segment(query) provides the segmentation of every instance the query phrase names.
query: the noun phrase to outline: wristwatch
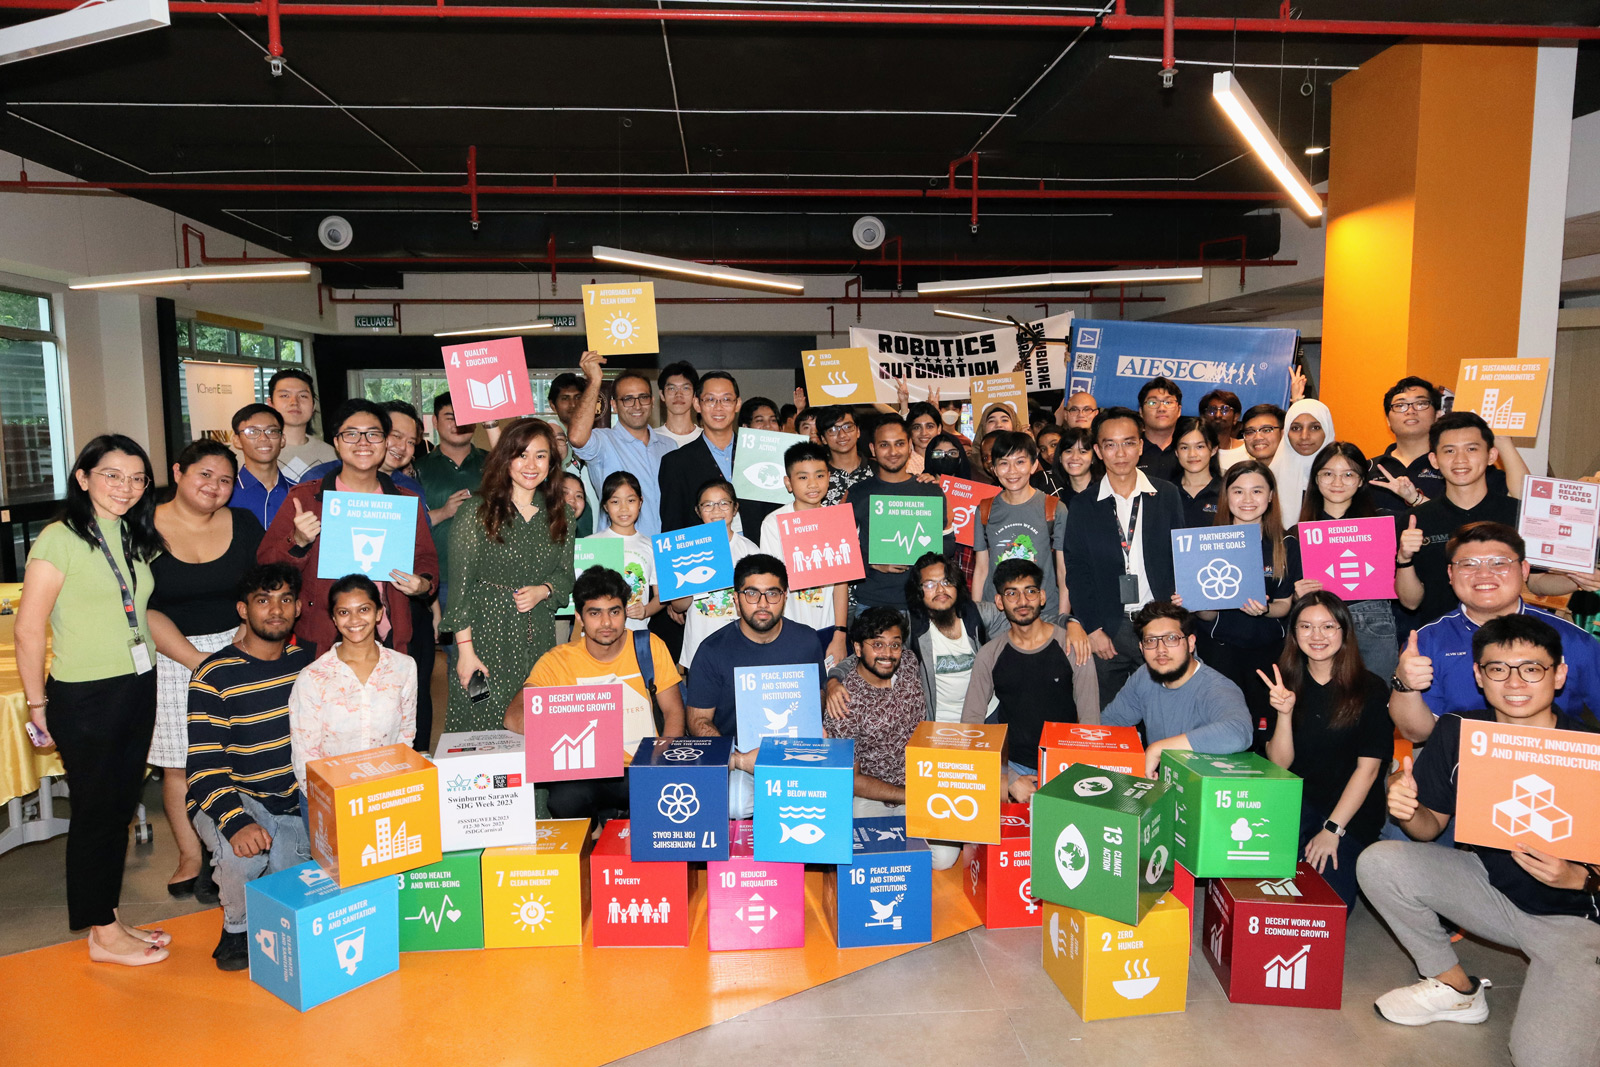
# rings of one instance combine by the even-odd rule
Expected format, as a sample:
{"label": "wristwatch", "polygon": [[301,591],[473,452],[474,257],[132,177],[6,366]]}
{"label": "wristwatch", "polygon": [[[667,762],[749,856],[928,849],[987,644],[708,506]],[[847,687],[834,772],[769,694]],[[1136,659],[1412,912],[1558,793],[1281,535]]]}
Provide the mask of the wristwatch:
{"label": "wristwatch", "polygon": [[1397,672],[1390,677],[1389,686],[1392,691],[1404,693],[1415,692],[1415,690],[1400,679]]}
{"label": "wristwatch", "polygon": [[1341,838],[1346,835],[1346,829],[1330,819],[1324,822],[1323,829]]}

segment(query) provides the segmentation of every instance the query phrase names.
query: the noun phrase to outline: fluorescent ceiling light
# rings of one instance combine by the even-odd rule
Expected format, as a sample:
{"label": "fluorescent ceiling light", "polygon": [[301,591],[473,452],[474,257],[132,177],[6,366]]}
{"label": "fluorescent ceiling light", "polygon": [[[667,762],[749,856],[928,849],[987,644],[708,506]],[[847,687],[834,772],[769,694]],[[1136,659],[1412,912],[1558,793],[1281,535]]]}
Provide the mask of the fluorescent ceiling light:
{"label": "fluorescent ceiling light", "polygon": [[1308,217],[1317,218],[1324,214],[1321,199],[1295,167],[1291,165],[1281,145],[1268,129],[1257,111],[1230,71],[1219,71],[1213,77],[1213,96],[1261,160]]}
{"label": "fluorescent ceiling light", "polygon": [[1057,286],[1072,286],[1081,287],[1102,284],[1125,284],[1200,281],[1205,276],[1201,267],[1182,267],[1089,272],[1053,273],[918,283],[918,295],[1005,289],[1033,289]]}
{"label": "fluorescent ceiling light", "polygon": [[648,271],[660,271],[685,275],[731,285],[799,293],[804,293],[804,283],[798,279],[729,267],[676,259],[603,246],[593,246],[592,255],[598,261],[634,267]]}
{"label": "fluorescent ceiling light", "polygon": [[310,263],[298,261],[274,261],[269,263],[185,268],[71,279],[67,286],[74,290],[93,290],[181,283],[226,281],[251,281],[278,278],[308,277],[311,273]]}
{"label": "fluorescent ceiling light", "polygon": [[938,316],[1009,326],[1013,324],[1010,320],[975,314],[956,311],[940,308],[936,308],[933,313]]}
{"label": "fluorescent ceiling light", "polygon": [[10,63],[93,44],[140,32],[169,26],[170,18],[167,0],[109,0],[102,3],[91,3],[54,15],[0,29],[0,65]]}
{"label": "fluorescent ceiling light", "polygon": [[493,326],[458,330],[434,332],[433,337],[447,337],[494,334],[520,333],[535,330],[556,328],[553,322],[540,322],[515,325]]}
{"label": "fluorescent ceiling light", "polygon": [[1307,146],[1304,150],[1305,156],[1317,156],[1327,152],[1327,146]]}

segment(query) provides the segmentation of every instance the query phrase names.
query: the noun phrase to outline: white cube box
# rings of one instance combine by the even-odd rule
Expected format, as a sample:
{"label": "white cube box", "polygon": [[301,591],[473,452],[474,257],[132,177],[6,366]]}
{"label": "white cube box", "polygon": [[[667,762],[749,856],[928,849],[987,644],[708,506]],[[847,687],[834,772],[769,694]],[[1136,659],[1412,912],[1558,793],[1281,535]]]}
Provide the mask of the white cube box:
{"label": "white cube box", "polygon": [[535,785],[525,781],[526,761],[523,737],[508,730],[448,733],[441,736],[434,757],[438,773],[442,851],[452,851],[536,843]]}

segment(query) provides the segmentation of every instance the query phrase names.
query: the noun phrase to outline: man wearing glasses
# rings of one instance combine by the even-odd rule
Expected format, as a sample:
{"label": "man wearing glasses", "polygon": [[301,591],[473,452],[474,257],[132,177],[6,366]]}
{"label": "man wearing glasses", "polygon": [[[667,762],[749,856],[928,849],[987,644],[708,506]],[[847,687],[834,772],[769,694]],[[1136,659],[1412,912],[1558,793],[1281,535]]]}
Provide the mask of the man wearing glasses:
{"label": "man wearing glasses", "polygon": [[1089,392],[1077,392],[1066,398],[1061,409],[1062,425],[1071,428],[1088,428],[1099,410],[1095,397]]}
{"label": "man wearing glasses", "polygon": [[1146,382],[1138,392],[1139,408],[1144,424],[1145,445],[1137,466],[1150,477],[1176,484],[1181,475],[1174,439],[1175,424],[1182,413],[1182,390],[1176,383],[1164,377],[1158,377]]}
{"label": "man wearing glasses", "polygon": [[1245,411],[1240,422],[1240,435],[1248,458],[1270,465],[1275,456],[1282,438],[1286,414],[1282,408],[1269,402],[1256,405]]}
{"label": "man wearing glasses", "polygon": [[1593,718],[1600,710],[1600,641],[1567,621],[1524,602],[1521,594],[1530,572],[1523,539],[1510,525],[1477,521],[1458,530],[1446,546],[1449,582],[1460,602],[1456,610],[1410,634],[1391,684],[1390,715],[1403,735],[1417,742],[1428,740],[1439,717],[1483,707],[1471,653],[1474,637],[1481,626],[1496,618],[1518,614],[1537,618],[1557,630],[1570,672],[1566,685],[1555,697],[1556,708],[1575,718]]}
{"label": "man wearing glasses", "polygon": [[1241,691],[1234,683],[1196,658],[1191,613],[1167,600],[1151,600],[1132,617],[1147,670],[1134,675],[1101,714],[1101,724],[1119,726],[1143,725],[1147,737],[1145,776],[1155,778],[1162,750],[1173,749],[1225,755],[1249,749],[1253,734],[1251,718]]}
{"label": "man wearing glasses", "polygon": [[[660,533],[661,493],[659,477],[661,458],[678,447],[674,440],[649,424],[654,398],[650,381],[641,373],[626,370],[614,381],[614,400],[621,425],[609,428],[594,426],[605,361],[596,351],[585,351],[579,365],[586,379],[586,388],[573,412],[567,428],[568,441],[575,454],[589,465],[589,477],[596,486],[603,485],[607,477],[617,470],[628,470],[639,479],[643,501],[636,525],[639,532],[649,535]],[[599,533],[610,525],[603,508],[594,508],[595,533]]]}
{"label": "man wearing glasses", "polygon": [[281,414],[269,405],[256,403],[243,406],[232,418],[235,443],[242,460],[229,506],[249,511],[266,530],[286,498],[293,481],[281,472],[278,461],[284,446],[283,421]]}
{"label": "man wearing glasses", "polygon": [[1218,461],[1220,471],[1226,472],[1232,465],[1250,458],[1242,438],[1238,434],[1240,416],[1243,410],[1239,397],[1233,391],[1218,389],[1207,393],[1200,401],[1200,417],[1217,432],[1219,444]]}
{"label": "man wearing glasses", "polygon": [[[1430,432],[1439,412],[1442,395],[1437,387],[1423,378],[1411,376],[1394,383],[1384,394],[1384,411],[1394,442],[1370,462],[1368,486],[1379,509],[1391,514],[1399,514],[1428,500],[1440,497],[1445,491],[1445,481],[1431,454]],[[1506,473],[1492,465],[1487,472],[1489,492],[1502,496],[1507,493]],[[1503,455],[1510,442],[1497,438],[1495,444]]]}
{"label": "man wearing glasses", "polygon": [[[714,369],[701,377],[694,406],[701,419],[702,435],[688,444],[668,451],[660,456],[658,478],[660,526],[656,532],[682,529],[706,521],[696,516],[695,509],[699,488],[713,479],[733,480],[737,417],[740,405],[738,386],[730,373]],[[743,519],[750,511],[762,515],[771,507],[760,502],[741,499],[734,532],[744,532]],[[644,473],[634,470],[644,484]],[[759,524],[750,528],[759,535]]]}
{"label": "man wearing glasses", "polygon": [[828,450],[829,486],[823,501],[824,507],[843,503],[852,487],[872,476],[872,466],[861,457],[859,450],[859,430],[852,410],[848,407],[830,406],[821,409],[817,417],[817,433]]}

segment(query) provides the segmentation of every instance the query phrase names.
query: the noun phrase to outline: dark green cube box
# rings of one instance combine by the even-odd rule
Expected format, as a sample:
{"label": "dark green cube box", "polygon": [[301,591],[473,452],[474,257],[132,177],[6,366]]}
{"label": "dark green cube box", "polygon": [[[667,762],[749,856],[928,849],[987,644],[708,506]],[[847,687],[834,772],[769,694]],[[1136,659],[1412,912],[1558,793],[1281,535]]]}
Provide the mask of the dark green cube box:
{"label": "dark green cube box", "polygon": [[1174,837],[1177,859],[1197,878],[1263,877],[1288,879],[1296,870],[1303,780],[1252,752],[1218,755],[1168,749],[1162,753],[1159,773],[1174,795],[1176,822]]}

